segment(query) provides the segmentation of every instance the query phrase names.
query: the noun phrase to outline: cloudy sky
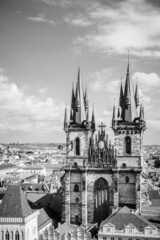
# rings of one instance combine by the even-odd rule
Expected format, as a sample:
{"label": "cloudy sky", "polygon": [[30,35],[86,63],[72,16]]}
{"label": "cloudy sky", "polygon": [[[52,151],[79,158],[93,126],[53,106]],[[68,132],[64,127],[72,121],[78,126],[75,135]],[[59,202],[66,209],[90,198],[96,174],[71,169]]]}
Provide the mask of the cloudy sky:
{"label": "cloudy sky", "polygon": [[138,82],[142,101],[144,105],[147,128],[144,138],[144,144],[160,144],[160,29],[160,0],[26,0],[0,0],[0,142],[65,142],[65,135],[63,131],[64,105],[70,106],[71,84],[76,82],[78,61],[77,53],[80,48],[81,56],[81,68],[84,87],[88,87],[90,106],[94,105],[97,125],[102,121],[107,124],[107,130],[113,139],[111,128],[112,107],[114,102],[118,103],[120,79],[124,82],[127,65],[127,53],[130,48],[130,63],[133,82]]}

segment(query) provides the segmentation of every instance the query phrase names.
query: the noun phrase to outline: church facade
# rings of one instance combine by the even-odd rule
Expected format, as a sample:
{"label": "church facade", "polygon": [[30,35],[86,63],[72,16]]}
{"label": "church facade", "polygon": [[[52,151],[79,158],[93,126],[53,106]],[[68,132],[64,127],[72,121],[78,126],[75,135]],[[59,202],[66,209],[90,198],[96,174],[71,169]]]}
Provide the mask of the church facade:
{"label": "church facade", "polygon": [[99,223],[110,215],[113,210],[126,205],[131,208],[141,211],[140,201],[141,195],[140,182],[143,165],[143,157],[142,153],[143,147],[143,133],[145,129],[144,112],[143,105],[139,106],[139,102],[138,85],[134,91],[129,71],[129,61],[128,65],[124,90],[121,84],[118,112],[113,106],[112,128],[115,135],[115,143],[114,148],[111,144],[105,131],[105,126],[102,122],[98,127],[98,133],[96,133],[96,126],[94,112],[93,109],[91,119],[89,119],[89,107],[87,89],[83,91],[80,68],[78,70],[76,89],[72,89],[72,94],[69,120],[68,118],[67,109],[65,109],[64,126],[64,130],[66,134],[66,165],[64,168],[65,173],[62,179],[63,194],[62,198],[63,202],[62,221],[80,225],[87,227],[89,223]]}

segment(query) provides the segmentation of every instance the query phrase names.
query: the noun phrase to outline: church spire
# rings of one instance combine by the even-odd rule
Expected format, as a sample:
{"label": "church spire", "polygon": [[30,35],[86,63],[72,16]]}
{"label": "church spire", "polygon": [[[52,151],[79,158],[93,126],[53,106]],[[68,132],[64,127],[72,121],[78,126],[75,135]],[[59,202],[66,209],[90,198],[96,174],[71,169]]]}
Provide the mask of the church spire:
{"label": "church spire", "polygon": [[121,83],[120,92],[119,105],[121,108],[123,105],[123,96],[124,98],[123,93],[122,80],[121,78]]}
{"label": "church spire", "polygon": [[125,121],[132,122],[136,117],[137,119],[137,113],[135,99],[134,93],[132,79],[131,81],[130,74],[130,69],[129,54],[129,50],[128,52],[128,63],[126,77],[124,92],[123,102],[122,109],[122,119]]}
{"label": "church spire", "polygon": [[76,92],[75,100],[76,104],[75,115],[75,122],[79,124],[80,124],[84,121],[86,120],[85,105],[84,100],[84,96],[82,84],[81,79],[81,75],[80,66],[78,69],[78,75],[77,79]]}
{"label": "church spire", "polygon": [[85,107],[85,111],[87,111],[88,107],[88,97],[87,86],[85,92],[84,97]]}
{"label": "church spire", "polygon": [[64,120],[64,131],[67,131],[68,129],[68,122],[67,109],[65,105],[65,109]]}
{"label": "church spire", "polygon": [[94,107],[94,106],[93,107],[92,111],[91,124],[91,128],[94,133],[96,129],[95,120]]}
{"label": "church spire", "polygon": [[135,95],[135,102],[137,108],[139,105],[139,93],[138,84],[136,84]]}

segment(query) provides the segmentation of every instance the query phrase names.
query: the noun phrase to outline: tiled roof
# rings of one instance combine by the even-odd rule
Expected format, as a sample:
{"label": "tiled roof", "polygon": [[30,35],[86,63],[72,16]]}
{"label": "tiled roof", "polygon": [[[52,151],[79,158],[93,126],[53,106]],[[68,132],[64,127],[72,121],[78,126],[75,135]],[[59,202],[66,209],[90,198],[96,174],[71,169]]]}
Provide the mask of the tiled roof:
{"label": "tiled roof", "polygon": [[0,164],[0,170],[7,169],[17,168],[16,167],[16,166],[11,164]]}
{"label": "tiled roof", "polygon": [[15,184],[13,185],[9,185],[6,191],[2,201],[0,205],[0,217],[17,217],[22,218],[27,216],[31,214],[33,211],[30,207],[21,188],[19,184]]}
{"label": "tiled roof", "polygon": [[160,199],[160,195],[158,191],[159,190],[149,190],[148,192],[150,201],[151,200],[156,199]]}
{"label": "tiled roof", "polygon": [[143,231],[144,229],[144,227],[150,226],[152,225],[146,218],[141,215],[139,215],[135,213],[131,213],[130,210],[131,209],[127,210],[127,207],[123,207],[118,211],[114,213],[108,218],[102,222],[101,227],[106,224],[109,223],[114,224],[116,229],[121,230],[126,226],[129,224],[133,224],[139,231]]}
{"label": "tiled roof", "polygon": [[38,229],[39,229],[48,223],[52,221],[52,220],[48,215],[44,209],[45,208],[43,208],[39,210],[40,213],[38,217]]}

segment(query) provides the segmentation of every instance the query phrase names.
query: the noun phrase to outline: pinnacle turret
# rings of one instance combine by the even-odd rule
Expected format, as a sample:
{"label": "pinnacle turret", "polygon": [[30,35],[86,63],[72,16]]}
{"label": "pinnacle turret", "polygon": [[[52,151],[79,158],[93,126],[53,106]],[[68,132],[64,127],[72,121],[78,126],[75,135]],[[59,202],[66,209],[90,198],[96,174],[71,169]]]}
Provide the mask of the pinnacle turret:
{"label": "pinnacle turret", "polygon": [[135,96],[135,102],[137,108],[139,105],[139,92],[138,85],[136,83]]}
{"label": "pinnacle turret", "polygon": [[94,107],[92,111],[91,124],[91,129],[94,133],[96,129],[95,119],[94,110]]}
{"label": "pinnacle turret", "polygon": [[122,80],[121,81],[120,94],[119,102],[119,106],[122,107],[123,105],[123,99],[124,97],[123,93]]}
{"label": "pinnacle turret", "polygon": [[67,112],[67,108],[65,107],[64,121],[64,131],[67,131],[68,129],[68,119]]}

